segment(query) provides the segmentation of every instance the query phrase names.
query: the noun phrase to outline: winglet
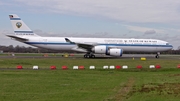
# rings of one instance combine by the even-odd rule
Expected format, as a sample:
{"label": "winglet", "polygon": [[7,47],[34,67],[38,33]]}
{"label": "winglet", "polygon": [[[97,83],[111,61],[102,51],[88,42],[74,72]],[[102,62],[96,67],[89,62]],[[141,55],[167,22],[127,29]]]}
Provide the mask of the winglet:
{"label": "winglet", "polygon": [[66,42],[70,42],[69,43],[75,44],[75,42],[73,42],[67,38],[65,38]]}

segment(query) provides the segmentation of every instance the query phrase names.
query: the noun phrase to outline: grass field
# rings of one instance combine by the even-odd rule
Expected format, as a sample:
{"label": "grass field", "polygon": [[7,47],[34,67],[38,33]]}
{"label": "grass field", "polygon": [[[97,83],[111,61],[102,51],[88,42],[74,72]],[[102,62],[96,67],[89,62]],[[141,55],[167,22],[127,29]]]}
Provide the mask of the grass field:
{"label": "grass field", "polygon": [[[180,69],[176,68],[179,63],[180,65],[179,56],[175,57],[174,56],[169,58],[167,57],[163,57],[160,59],[148,59],[145,61],[141,61],[138,57],[133,60],[129,58],[115,59],[94,59],[72,58],[0,58],[0,101],[179,101],[180,97]],[[122,69],[118,70],[104,70],[101,68],[105,65],[128,65],[129,68],[125,70]],[[73,70],[71,67],[75,65],[85,65],[85,70]],[[161,65],[161,69],[149,69],[149,65],[155,65],[157,64]],[[54,64],[57,68],[57,70],[50,70],[49,67]],[[32,70],[33,65],[38,65],[40,69],[38,70]],[[69,69],[67,70],[61,70],[61,66],[67,65]],[[90,65],[96,66],[96,70],[90,70],[88,69]],[[17,70],[16,67],[18,65],[23,65],[23,70]],[[136,69],[136,65],[142,65],[144,69]]]}

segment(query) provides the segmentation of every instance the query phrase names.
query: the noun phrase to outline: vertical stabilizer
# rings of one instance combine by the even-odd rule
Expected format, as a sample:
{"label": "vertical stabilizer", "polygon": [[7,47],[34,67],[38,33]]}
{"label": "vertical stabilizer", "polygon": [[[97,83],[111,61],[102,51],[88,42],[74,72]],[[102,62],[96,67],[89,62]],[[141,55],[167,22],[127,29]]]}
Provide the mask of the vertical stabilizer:
{"label": "vertical stabilizer", "polygon": [[20,35],[27,36],[25,35],[30,36],[39,36],[37,35],[23,22],[20,17],[19,17],[15,14],[10,14],[9,17],[13,27],[15,35]]}

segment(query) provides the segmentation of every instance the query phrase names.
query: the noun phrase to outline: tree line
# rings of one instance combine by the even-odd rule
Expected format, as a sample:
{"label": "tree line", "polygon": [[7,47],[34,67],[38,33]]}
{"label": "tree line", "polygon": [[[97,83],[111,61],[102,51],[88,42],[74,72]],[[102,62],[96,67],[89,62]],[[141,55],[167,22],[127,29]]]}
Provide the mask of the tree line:
{"label": "tree line", "polygon": [[[17,46],[10,45],[8,46],[0,46],[0,51],[6,52],[10,52],[11,54],[11,52],[16,53],[76,53],[73,51],[58,51],[46,49],[41,48],[27,47],[17,45]],[[176,50],[170,50],[165,52],[161,52],[161,54],[180,54],[180,49]],[[140,52],[123,52],[126,54],[146,54],[148,53]],[[149,54],[151,54],[150,52]]]}
{"label": "tree line", "polygon": [[0,46],[0,51],[12,53],[55,53],[68,52],[72,52],[70,51],[58,51],[45,49],[41,48],[27,47],[17,45],[17,46],[10,45],[8,46]]}

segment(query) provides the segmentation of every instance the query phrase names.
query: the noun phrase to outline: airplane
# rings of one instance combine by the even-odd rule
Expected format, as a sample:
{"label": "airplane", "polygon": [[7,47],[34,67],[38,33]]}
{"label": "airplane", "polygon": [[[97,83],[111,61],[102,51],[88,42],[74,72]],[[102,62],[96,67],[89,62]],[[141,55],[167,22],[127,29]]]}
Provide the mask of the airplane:
{"label": "airplane", "polygon": [[84,58],[95,58],[95,54],[103,54],[111,56],[120,57],[122,56],[123,52],[157,52],[155,58],[159,58],[160,51],[161,52],[170,50],[174,47],[173,46],[167,42],[162,40],[152,39],[145,39],[125,38],[95,38],[75,37],[43,37],[36,34],[24,23],[18,15],[14,14],[10,14],[9,17],[13,27],[14,31],[14,35],[5,35],[15,40],[19,41],[23,43],[37,47],[54,50],[59,50],[68,51],[68,50],[80,52],[85,53]]}

